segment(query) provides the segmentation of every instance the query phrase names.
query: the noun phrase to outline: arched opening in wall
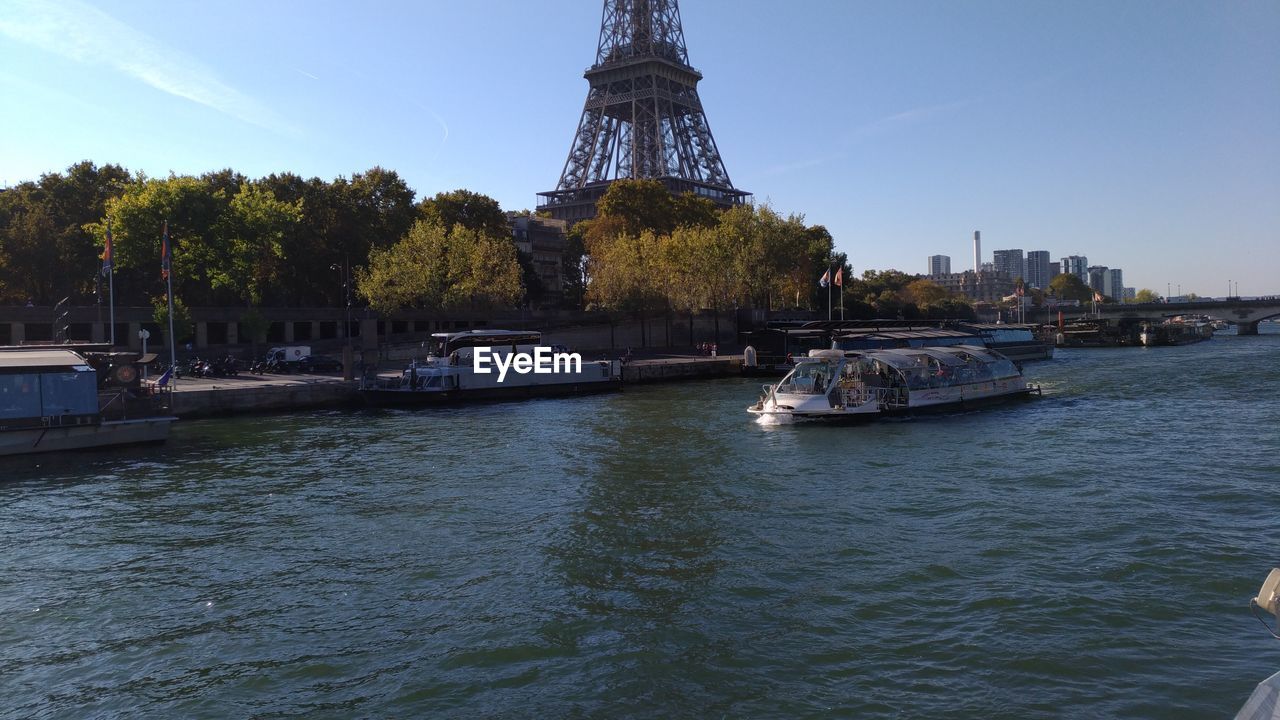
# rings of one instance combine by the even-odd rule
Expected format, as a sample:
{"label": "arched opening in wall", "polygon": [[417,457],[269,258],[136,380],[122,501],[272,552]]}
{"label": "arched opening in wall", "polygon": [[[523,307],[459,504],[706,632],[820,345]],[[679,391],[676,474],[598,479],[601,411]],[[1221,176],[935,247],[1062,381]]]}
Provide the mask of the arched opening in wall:
{"label": "arched opening in wall", "polygon": [[272,322],[269,326],[266,337],[267,342],[274,343],[280,343],[284,342],[285,334],[285,327],[283,322]]}
{"label": "arched opening in wall", "polygon": [[341,337],[340,332],[340,323],[333,321],[321,321],[319,324],[319,339],[336,339]]}
{"label": "arched opening in wall", "polygon": [[293,322],[294,334],[293,336],[295,341],[307,341],[316,339],[312,337],[312,324],[308,321],[302,322]]}

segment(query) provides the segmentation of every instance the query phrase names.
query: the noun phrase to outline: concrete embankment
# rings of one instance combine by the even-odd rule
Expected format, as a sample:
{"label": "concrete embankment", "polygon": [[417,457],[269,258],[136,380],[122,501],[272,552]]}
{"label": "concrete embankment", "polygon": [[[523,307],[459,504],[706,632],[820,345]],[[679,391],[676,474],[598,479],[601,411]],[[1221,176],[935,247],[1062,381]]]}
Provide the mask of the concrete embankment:
{"label": "concrete embankment", "polygon": [[[241,375],[229,378],[196,379],[184,378],[177,382],[172,398],[172,410],[175,415],[185,419],[243,414],[331,408],[360,407],[360,400],[356,383],[332,376],[316,375]],[[742,356],[709,357],[707,356],[654,358],[633,361],[623,366],[623,380],[625,384],[679,381],[737,376],[741,371]]]}
{"label": "concrete embankment", "polygon": [[183,419],[238,414],[356,406],[359,402],[356,384],[334,377],[310,375],[292,376],[240,376],[232,378],[198,379],[183,379],[177,382],[171,403],[173,413]]}
{"label": "concrete embankment", "polygon": [[638,360],[625,364],[622,372],[624,384],[701,379],[736,376],[741,372],[742,356],[731,356],[713,357],[697,356]]}

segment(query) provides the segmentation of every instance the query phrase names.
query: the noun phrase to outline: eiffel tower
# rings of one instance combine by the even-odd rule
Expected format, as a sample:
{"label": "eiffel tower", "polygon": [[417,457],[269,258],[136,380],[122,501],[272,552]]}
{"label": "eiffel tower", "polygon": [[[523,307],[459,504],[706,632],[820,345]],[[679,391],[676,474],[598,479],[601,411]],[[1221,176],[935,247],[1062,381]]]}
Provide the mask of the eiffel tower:
{"label": "eiffel tower", "polygon": [[571,222],[595,217],[595,204],[615,178],[657,178],[674,194],[691,192],[726,207],[743,203],[751,194],[733,187],[710,130],[696,87],[703,75],[689,65],[677,0],[605,0],[595,64],[583,74],[591,85],[573,144],[556,189],[541,193],[540,210],[549,210],[553,217]]}

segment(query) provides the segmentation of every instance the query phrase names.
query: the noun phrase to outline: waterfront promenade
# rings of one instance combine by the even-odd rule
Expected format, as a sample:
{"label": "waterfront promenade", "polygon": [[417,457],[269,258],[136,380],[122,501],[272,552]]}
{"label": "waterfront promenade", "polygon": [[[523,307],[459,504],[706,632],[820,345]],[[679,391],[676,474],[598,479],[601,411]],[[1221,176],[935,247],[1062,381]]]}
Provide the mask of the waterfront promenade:
{"label": "waterfront promenade", "polygon": [[[232,377],[198,378],[180,378],[175,385],[172,400],[172,412],[182,419],[252,413],[331,408],[355,407],[360,405],[357,381],[348,381],[337,375],[316,374],[258,375],[245,373]],[[682,355],[654,355],[629,362],[623,368],[623,383],[632,384],[736,376],[740,371],[742,359],[741,354],[715,357]]]}

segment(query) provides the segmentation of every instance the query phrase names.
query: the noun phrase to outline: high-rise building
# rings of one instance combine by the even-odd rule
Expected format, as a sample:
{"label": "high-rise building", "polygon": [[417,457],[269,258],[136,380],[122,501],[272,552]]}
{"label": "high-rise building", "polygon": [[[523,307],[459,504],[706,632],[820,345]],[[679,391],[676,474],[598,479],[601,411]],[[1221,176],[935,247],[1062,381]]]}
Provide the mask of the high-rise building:
{"label": "high-rise building", "polygon": [[1105,266],[1096,265],[1087,267],[1087,278],[1086,283],[1089,288],[1099,293],[1106,294],[1105,288],[1106,284],[1106,280],[1109,268]]}
{"label": "high-rise building", "polygon": [[1015,281],[1020,278],[1025,279],[1025,268],[1023,250],[1019,249],[993,250],[993,263],[997,272],[1003,273]]}
{"label": "high-rise building", "polygon": [[1051,262],[1049,269],[1049,281],[1052,281],[1053,278],[1061,274],[1062,274],[1062,266],[1061,262]]}
{"label": "high-rise building", "polygon": [[964,295],[976,301],[989,302],[998,302],[1013,292],[1014,287],[1012,279],[1001,273],[990,271],[979,273],[968,271],[961,273],[944,274],[930,279],[950,291]]}
{"label": "high-rise building", "polygon": [[1086,256],[1073,256],[1075,255],[1061,258],[1061,274],[1075,274],[1083,283],[1088,284],[1088,262]]}
{"label": "high-rise building", "polygon": [[980,231],[975,230],[974,233],[973,245],[974,265],[974,271],[979,273],[982,269],[981,254]]}
{"label": "high-rise building", "polygon": [[933,255],[928,258],[929,269],[928,274],[932,276],[951,274],[951,260],[949,256],[943,255]]}
{"label": "high-rise building", "polygon": [[1123,300],[1124,287],[1123,280],[1122,269],[1112,268],[1107,271],[1104,284],[1104,294],[1118,301]]}
{"label": "high-rise building", "polygon": [[1024,278],[1030,287],[1041,289],[1047,288],[1052,277],[1051,273],[1050,252],[1043,250],[1027,251],[1025,263],[1026,267],[1026,274]]}

